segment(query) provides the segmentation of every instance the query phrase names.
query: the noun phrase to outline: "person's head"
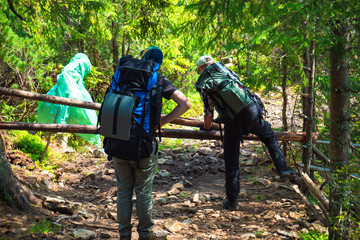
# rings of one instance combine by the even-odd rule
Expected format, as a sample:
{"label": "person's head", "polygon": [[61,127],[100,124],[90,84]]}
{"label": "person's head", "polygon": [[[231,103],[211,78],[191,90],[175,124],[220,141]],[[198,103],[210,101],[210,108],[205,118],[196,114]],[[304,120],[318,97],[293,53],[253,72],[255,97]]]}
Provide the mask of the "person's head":
{"label": "person's head", "polygon": [[153,60],[160,65],[163,63],[163,54],[160,48],[159,48],[155,46],[152,46],[145,49],[140,52],[141,60]]}
{"label": "person's head", "polygon": [[200,57],[197,63],[197,68],[198,66],[197,72],[198,74],[202,73],[207,66],[214,63],[214,59],[212,57],[208,56],[203,56],[201,57]]}

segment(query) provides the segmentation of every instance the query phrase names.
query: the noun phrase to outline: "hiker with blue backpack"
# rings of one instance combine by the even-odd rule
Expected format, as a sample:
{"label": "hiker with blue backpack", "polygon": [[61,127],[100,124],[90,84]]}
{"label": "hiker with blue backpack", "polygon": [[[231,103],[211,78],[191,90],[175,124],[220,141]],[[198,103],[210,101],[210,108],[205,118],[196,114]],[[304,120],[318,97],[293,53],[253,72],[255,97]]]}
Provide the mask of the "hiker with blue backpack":
{"label": "hiker with blue backpack", "polygon": [[[158,164],[157,142],[155,138],[155,133],[157,129],[179,117],[189,109],[191,105],[187,97],[166,78],[157,72],[163,61],[163,53],[158,47],[152,46],[140,52],[141,58],[123,57],[119,60],[119,65],[113,77],[112,83],[103,103],[99,119],[101,125],[100,132],[104,137],[104,150],[113,161],[117,183],[117,220],[119,224],[120,240],[131,239],[132,228],[131,219],[133,204],[132,198],[134,190],[136,197],[136,208],[138,220],[137,231],[140,239],[158,239],[152,230],[154,223],[152,219],[153,200],[152,195],[152,187]],[[174,100],[177,105],[170,113],[161,118],[162,98]]]}
{"label": "hiker with blue backpack", "polygon": [[224,151],[226,191],[227,200],[223,201],[222,205],[224,209],[235,210],[239,209],[238,200],[238,195],[240,191],[240,172],[239,163],[240,143],[243,141],[242,136],[251,133],[258,136],[268,149],[277,172],[281,178],[291,177],[297,172],[287,166],[285,158],[281,150],[276,137],[269,122],[264,120],[263,115],[265,111],[264,106],[259,97],[250,91],[239,79],[238,75],[226,67],[221,63],[215,63],[213,58],[209,56],[201,56],[197,63],[197,71],[200,75],[196,83],[196,89],[200,94],[204,104],[204,130],[210,130],[213,121],[214,107],[218,113],[220,121],[224,123],[224,139],[223,143]]}

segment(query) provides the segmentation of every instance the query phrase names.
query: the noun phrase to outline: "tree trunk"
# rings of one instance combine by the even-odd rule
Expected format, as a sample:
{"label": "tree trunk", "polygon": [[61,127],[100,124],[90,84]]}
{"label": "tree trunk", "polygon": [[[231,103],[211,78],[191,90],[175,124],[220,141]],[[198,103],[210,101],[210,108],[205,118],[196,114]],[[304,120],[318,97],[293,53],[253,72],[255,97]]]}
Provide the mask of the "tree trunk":
{"label": "tree trunk", "polygon": [[238,73],[242,72],[241,71],[240,62],[240,58],[238,54],[237,55],[237,59]]}
{"label": "tree trunk", "polygon": [[251,53],[249,49],[247,51],[246,69],[246,76],[249,77],[251,76]]}
{"label": "tree trunk", "polygon": [[22,185],[17,179],[12,171],[11,167],[5,157],[2,141],[0,137],[0,199],[6,202],[9,206],[17,208],[24,211],[29,211],[34,210],[30,203],[36,203],[36,199],[32,192]]}
{"label": "tree trunk", "polygon": [[112,30],[113,34],[112,41],[112,51],[113,63],[113,67],[114,73],[116,70],[118,65],[119,57],[119,51],[118,40],[117,42],[118,35],[117,33],[118,31],[116,27],[116,24],[113,20],[112,25]]}
{"label": "tree trunk", "polygon": [[346,27],[337,25],[332,33],[340,39],[332,46],[330,54],[331,71],[330,76],[330,157],[331,161],[330,163],[331,169],[334,174],[330,187],[330,209],[329,214],[330,218],[329,239],[335,240],[347,239],[351,239],[349,234],[350,230],[349,220],[350,216],[350,208],[349,175],[344,167],[349,166],[350,154],[350,128],[349,103],[350,95],[349,72],[349,63],[347,58],[348,48],[348,37],[349,31]]}
{"label": "tree trunk", "polygon": [[[314,96],[314,84],[315,66],[314,51],[315,47],[313,41],[306,50],[304,54],[304,69],[306,77],[308,81],[303,89],[303,112],[304,118],[303,127],[303,131],[308,133],[308,132],[312,133],[314,124],[313,122],[314,118],[313,116]],[[304,171],[311,177],[310,169],[312,150],[313,145],[311,139],[307,138],[303,148],[302,161],[304,165]]]}
{"label": "tree trunk", "polygon": [[[288,97],[287,90],[287,68],[286,55],[280,63],[282,70],[282,92],[283,100],[282,117],[283,127],[283,131],[288,131],[287,114]],[[287,143],[285,140],[283,143],[283,153],[286,160],[287,157]]]}

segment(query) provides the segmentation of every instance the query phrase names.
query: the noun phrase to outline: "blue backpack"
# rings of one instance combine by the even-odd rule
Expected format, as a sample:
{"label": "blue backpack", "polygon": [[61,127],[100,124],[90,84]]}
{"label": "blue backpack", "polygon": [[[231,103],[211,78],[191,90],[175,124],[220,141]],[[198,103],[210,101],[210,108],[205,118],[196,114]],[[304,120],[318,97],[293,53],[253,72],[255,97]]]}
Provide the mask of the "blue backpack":
{"label": "blue backpack", "polygon": [[120,58],[118,67],[112,79],[111,85],[108,89],[106,94],[99,114],[100,132],[104,137],[104,149],[110,159],[114,156],[121,159],[132,160],[137,160],[149,157],[153,150],[153,143],[155,139],[155,132],[156,128],[160,129],[160,121],[162,102],[162,87],[157,83],[159,65],[152,60],[148,61],[140,60],[130,56]]}

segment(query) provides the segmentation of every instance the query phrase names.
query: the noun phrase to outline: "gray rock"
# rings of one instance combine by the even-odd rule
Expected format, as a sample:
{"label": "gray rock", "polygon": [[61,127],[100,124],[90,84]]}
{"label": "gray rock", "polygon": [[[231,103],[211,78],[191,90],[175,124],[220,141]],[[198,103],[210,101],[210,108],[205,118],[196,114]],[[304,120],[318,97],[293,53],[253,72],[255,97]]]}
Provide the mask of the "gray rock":
{"label": "gray rock", "polygon": [[254,182],[264,186],[269,186],[271,185],[271,181],[267,179],[261,178],[256,178],[254,181]]}
{"label": "gray rock", "polygon": [[293,231],[291,232],[280,230],[278,230],[277,233],[284,236],[294,238],[300,238],[300,235],[296,232]]}
{"label": "gray rock", "polygon": [[170,175],[168,171],[166,170],[161,170],[158,174],[163,177],[166,177]]}
{"label": "gray rock", "polygon": [[185,179],[184,182],[184,187],[192,187],[193,185],[193,183]]}
{"label": "gray rock", "polygon": [[167,219],[164,224],[164,226],[168,231],[173,232],[178,232],[183,229],[183,224],[176,220],[172,219]]}
{"label": "gray rock", "polygon": [[190,154],[184,154],[180,156],[180,161],[185,162],[187,162],[191,160],[192,159]]}
{"label": "gray rock", "polygon": [[241,239],[256,239],[256,235],[253,233],[246,233],[241,235]]}
{"label": "gray rock", "polygon": [[166,239],[167,235],[167,232],[163,231],[158,231],[160,232],[154,232],[154,234],[157,238],[162,239]]}
{"label": "gray rock", "polygon": [[113,169],[105,169],[104,174],[106,175],[110,175],[115,174],[115,170]]}
{"label": "gray rock", "polygon": [[107,154],[105,153],[103,149],[95,149],[93,152],[94,156],[97,158],[107,158]]}
{"label": "gray rock", "polygon": [[173,160],[171,156],[167,156],[163,158],[159,158],[158,160],[158,164],[161,165],[166,164],[170,164],[174,161]]}
{"label": "gray rock", "polygon": [[67,200],[51,197],[46,197],[42,203],[44,207],[55,212],[63,213],[64,214],[68,214],[72,215],[80,209],[82,205],[81,203],[77,202],[65,201]]}
{"label": "gray rock", "polygon": [[95,233],[91,231],[84,229],[74,229],[74,238],[77,239],[82,240],[86,240],[91,239],[95,237]]}
{"label": "gray rock", "polygon": [[171,188],[167,193],[170,195],[174,195],[179,193],[184,189],[184,185],[182,183],[178,182],[179,183],[174,184]]}
{"label": "gray rock", "polygon": [[248,195],[246,190],[244,189],[240,189],[239,197],[243,199],[247,198]]}

